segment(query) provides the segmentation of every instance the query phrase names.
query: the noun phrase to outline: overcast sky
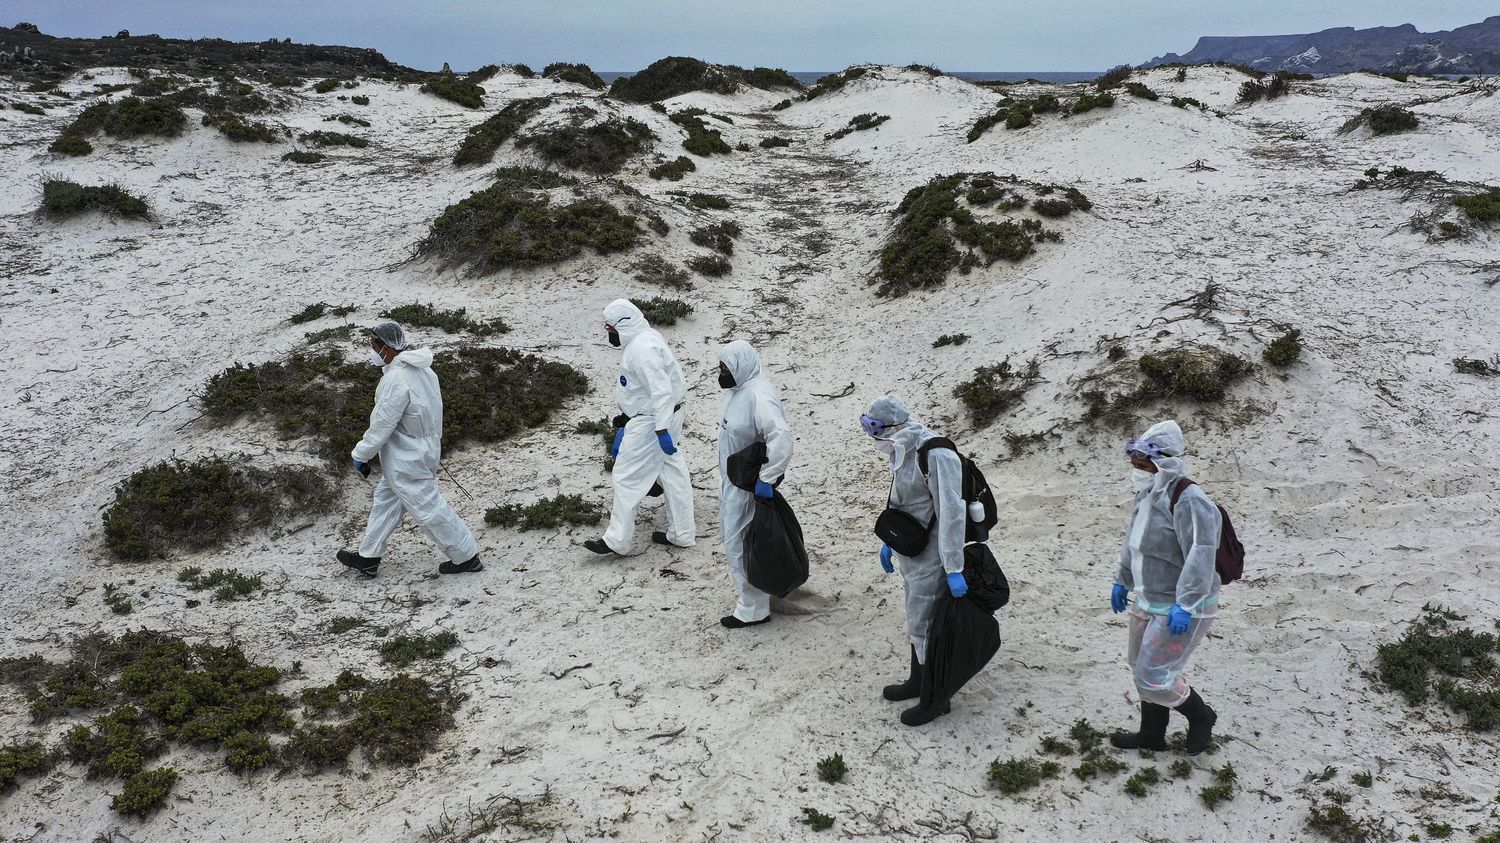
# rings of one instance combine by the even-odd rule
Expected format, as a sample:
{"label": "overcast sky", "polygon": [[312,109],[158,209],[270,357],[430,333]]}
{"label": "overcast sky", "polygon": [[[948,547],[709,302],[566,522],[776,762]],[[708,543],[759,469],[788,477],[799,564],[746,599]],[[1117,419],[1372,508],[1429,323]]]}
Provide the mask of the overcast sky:
{"label": "overcast sky", "polygon": [[1190,49],[1200,35],[1290,34],[1339,26],[1370,27],[1412,23],[1425,32],[1472,24],[1500,11],[1495,0],[1019,0],[655,0],[0,0],[0,23],[33,22],[48,34],[92,37],[120,31],[183,38],[211,36],[242,40],[290,37],[296,42],[374,47],[398,63],[435,70],[447,60],[459,71],[490,63],[581,61],[603,71],[636,70],[665,55],[688,55],[722,63],[775,66],[798,71],[835,70],[859,62],[930,63],[946,70],[1092,71]]}

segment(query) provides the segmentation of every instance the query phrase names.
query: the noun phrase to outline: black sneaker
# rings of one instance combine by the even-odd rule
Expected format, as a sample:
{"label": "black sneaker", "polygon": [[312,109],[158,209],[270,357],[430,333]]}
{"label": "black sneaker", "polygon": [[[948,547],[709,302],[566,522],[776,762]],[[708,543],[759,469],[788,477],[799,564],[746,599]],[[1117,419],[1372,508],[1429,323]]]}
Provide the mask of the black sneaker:
{"label": "black sneaker", "polygon": [[340,549],[336,554],[339,561],[346,566],[353,569],[366,578],[376,578],[381,557],[369,558],[363,557],[356,553]]}
{"label": "black sneaker", "polygon": [[772,619],[770,615],[758,621],[746,622],[739,619],[735,615],[730,615],[721,618],[720,622],[723,627],[730,629],[737,629],[759,625],[767,623]]}
{"label": "black sneaker", "polygon": [[590,551],[596,554],[603,555],[616,555],[603,538],[589,540],[583,542],[583,546]]}
{"label": "black sneaker", "polygon": [[663,531],[654,531],[651,537],[651,541],[655,544],[661,545],[669,547],[682,549],[684,546],[678,545],[671,541],[668,537],[667,533]]}
{"label": "black sneaker", "polygon": [[456,564],[448,560],[443,561],[439,567],[439,573],[444,574],[475,573],[483,570],[483,566],[479,556],[477,554],[465,562]]}

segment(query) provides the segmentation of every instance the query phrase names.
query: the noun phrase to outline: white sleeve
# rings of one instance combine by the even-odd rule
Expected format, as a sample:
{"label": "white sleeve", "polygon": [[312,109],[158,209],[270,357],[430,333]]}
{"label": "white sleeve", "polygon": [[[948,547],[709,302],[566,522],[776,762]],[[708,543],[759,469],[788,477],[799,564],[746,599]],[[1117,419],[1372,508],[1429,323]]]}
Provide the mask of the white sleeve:
{"label": "white sleeve", "polygon": [[665,348],[651,348],[650,359],[641,361],[640,374],[650,396],[650,409],[655,421],[655,430],[666,430],[670,428],[674,409],[672,380],[667,371],[668,353]]}
{"label": "white sleeve", "polygon": [[766,444],[768,461],[760,468],[759,480],[773,484],[785,474],[793,455],[794,440],[784,413],[775,402],[758,393],[754,398],[754,418],[757,434]]}
{"label": "white sleeve", "polygon": [[1205,494],[1190,488],[1181,496],[1173,513],[1174,526],[1185,561],[1177,583],[1176,603],[1195,615],[1203,608],[1203,604],[1212,594],[1217,575],[1216,558],[1221,529],[1221,516],[1216,505]]}
{"label": "white sleeve", "polygon": [[927,482],[934,504],[939,558],[946,573],[961,573],[964,567],[964,550],[967,516],[967,507],[962,496],[962,463],[956,451],[946,448],[933,448],[928,453],[928,469]]}
{"label": "white sleeve", "polygon": [[1130,548],[1129,544],[1135,520],[1139,512],[1138,500],[1133,499],[1130,507],[1131,517],[1127,524],[1121,549],[1114,583],[1122,585],[1128,588],[1134,588]]}
{"label": "white sleeve", "polygon": [[363,462],[373,459],[394,431],[404,414],[409,400],[409,391],[398,376],[388,374],[383,376],[377,387],[374,408],[371,414],[369,427],[352,452],[353,459]]}

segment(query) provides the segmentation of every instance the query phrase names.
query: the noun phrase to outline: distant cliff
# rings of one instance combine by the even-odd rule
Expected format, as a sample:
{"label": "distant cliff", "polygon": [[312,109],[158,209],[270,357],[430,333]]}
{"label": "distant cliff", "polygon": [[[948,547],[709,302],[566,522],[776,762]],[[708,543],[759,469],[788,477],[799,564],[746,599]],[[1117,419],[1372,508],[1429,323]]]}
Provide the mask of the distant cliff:
{"label": "distant cliff", "polygon": [[1358,30],[1346,27],[1299,35],[1228,37],[1201,37],[1192,50],[1182,56],[1172,53],[1147,61],[1144,66],[1180,63],[1228,62],[1247,65],[1264,71],[1287,70],[1318,73],[1342,73],[1366,68],[1383,71],[1475,74],[1500,74],[1500,16],[1492,16],[1479,23],[1444,32],[1420,33],[1412,24]]}

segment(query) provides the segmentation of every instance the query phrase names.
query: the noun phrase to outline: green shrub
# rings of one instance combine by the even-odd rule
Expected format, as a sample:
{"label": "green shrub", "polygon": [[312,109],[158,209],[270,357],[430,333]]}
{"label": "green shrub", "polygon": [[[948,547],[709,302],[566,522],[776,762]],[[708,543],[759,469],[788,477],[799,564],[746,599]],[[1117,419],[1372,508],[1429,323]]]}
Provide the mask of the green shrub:
{"label": "green shrub", "polygon": [[325,122],[339,122],[348,125],[352,125],[364,128],[368,128],[372,125],[369,121],[347,114],[338,114],[340,115],[329,116],[324,118]]}
{"label": "green shrub", "polygon": [[380,647],[381,661],[398,668],[404,668],[418,661],[434,660],[440,658],[447,652],[458,645],[458,638],[453,632],[445,630],[432,635],[396,636],[384,642]]}
{"label": "green shrub", "polygon": [[492,78],[500,72],[500,67],[495,64],[487,64],[476,69],[468,73],[465,78],[470,82],[477,84],[482,83]]}
{"label": "green shrub", "polygon": [[817,80],[813,87],[808,89],[802,97],[806,100],[811,100],[840,90],[851,82],[865,75],[869,69],[865,67],[850,67],[843,71],[825,76]]}
{"label": "green shrub", "polygon": [[[508,504],[490,508],[485,513],[485,522],[490,525],[519,531],[548,530],[558,529],[564,526],[587,526],[596,524],[608,514],[606,508],[599,504],[586,501],[581,495],[559,495],[528,505]],[[604,434],[612,439],[613,427],[608,425]]]}
{"label": "green shrub", "polygon": [[[316,436],[328,457],[344,459],[367,426],[380,371],[362,362],[349,362],[340,349],[294,351],[287,359],[250,366],[235,365],[211,378],[200,401],[206,419],[225,424],[249,413],[269,418],[284,436]],[[464,347],[438,354],[432,365],[444,388],[444,451],[464,442],[496,442],[543,423],[566,402],[588,390],[587,379],[571,367],[507,349]]]}
{"label": "green shrub", "polygon": [[39,106],[27,103],[16,102],[11,104],[12,109],[28,114],[36,116],[45,116],[47,113],[45,109]]}
{"label": "green shrub", "polygon": [[54,763],[54,757],[38,742],[14,743],[0,746],[0,795],[4,795],[15,787],[17,780],[22,776],[38,776],[50,770]]}
{"label": "green shrub", "polygon": [[887,115],[880,115],[872,113],[864,113],[851,118],[845,127],[829,134],[825,135],[825,139],[832,140],[840,139],[858,131],[864,131],[876,129],[891,118]]}
{"label": "green shrub", "polygon": [[1112,108],[1115,103],[1115,96],[1107,92],[1103,92],[1096,94],[1082,93],[1071,107],[1071,113],[1075,114],[1084,113],[1099,108]]}
{"label": "green shrub", "polygon": [[1013,369],[1009,360],[994,365],[977,368],[972,379],[956,387],[952,393],[967,407],[971,422],[977,428],[986,427],[1021,401],[1026,391],[1040,381],[1039,362],[1033,358],[1024,371]]}
{"label": "green shrub", "polygon": [[92,145],[81,136],[65,133],[49,145],[49,151],[59,154],[77,157],[89,155],[93,150]]}
{"label": "green shrub", "polygon": [[322,153],[318,152],[299,150],[294,150],[283,154],[282,160],[300,164],[311,164],[318,163],[326,159],[326,155]]}
{"label": "green shrub", "polygon": [[149,217],[149,208],[144,200],[131,194],[117,185],[85,186],[72,182],[53,179],[46,181],[43,186],[42,210],[48,215],[55,217],[67,217],[91,211],[99,211],[108,215],[129,218],[143,219]]}
{"label": "green shrub", "polygon": [[[1500,652],[1500,638],[1491,633],[1479,633],[1457,626],[1465,617],[1428,604],[1398,641],[1377,646],[1378,679],[1387,689],[1400,694],[1412,706],[1426,702],[1431,695],[1465,717],[1465,727],[1474,732],[1488,732],[1500,727],[1500,693],[1487,678],[1495,670],[1495,653]],[[1435,684],[1429,681],[1434,672],[1440,676]]]}
{"label": "green shrub", "polygon": [[1211,810],[1215,810],[1219,804],[1233,799],[1236,794],[1237,773],[1229,763],[1213,771],[1212,775],[1216,783],[1200,790],[1199,794],[1202,802]]}
{"label": "green shrub", "polygon": [[694,192],[688,195],[689,204],[696,208],[710,210],[728,210],[731,206],[730,200],[720,195]]}
{"label": "green shrub", "polygon": [[146,136],[175,137],[181,135],[187,125],[186,114],[179,105],[166,99],[144,99],[136,97],[126,97],[114,102],[97,103],[89,106],[65,129],[63,133],[87,137],[99,131],[116,138],[132,138]]}
{"label": "green shrub", "polygon": [[1092,202],[1074,187],[1061,187],[1061,196],[1053,195],[1058,192],[1055,187],[1047,186],[1036,191],[1043,196],[1031,202],[1032,209],[1039,215],[1050,218],[1058,218],[1065,217],[1076,211],[1086,212],[1092,208]]}
{"label": "green shrub", "polygon": [[703,276],[716,278],[729,274],[732,268],[730,261],[724,256],[717,254],[696,255],[686,261],[688,267]]}
{"label": "green shrub", "polygon": [[1453,201],[1467,216],[1473,222],[1479,224],[1492,224],[1500,222],[1500,188],[1492,188],[1483,193],[1453,197]]}
{"label": "green shrub", "polygon": [[818,761],[816,767],[817,775],[822,782],[833,784],[842,781],[848,770],[847,766],[841,754],[836,753]]}
{"label": "green shrub", "polygon": [[355,95],[350,97],[350,102],[355,105],[366,106],[370,105],[370,97],[363,95]]}
{"label": "green shrub", "polygon": [[198,550],[220,546],[240,531],[268,526],[291,515],[320,514],[332,510],[334,496],[326,478],[313,468],[283,466],[268,470],[218,457],[206,457],[195,462],[165,461],[138,471],[116,486],[115,498],[102,514],[106,547],[119,558],[134,561],[163,556],[171,548]]}
{"label": "green shrub", "polygon": [[759,144],[761,148],[767,149],[790,146],[792,142],[788,139],[780,136],[772,136],[767,138],[762,139]]}
{"label": "green shrub", "polygon": [[291,324],[296,325],[314,321],[328,315],[343,317],[352,313],[357,309],[353,306],[336,306],[330,305],[325,302],[317,302],[306,306],[287,320]]}
{"label": "green shrub", "polygon": [[801,823],[808,826],[814,831],[822,831],[831,828],[835,822],[835,817],[822,813],[813,807],[804,807]]}
{"label": "green shrub", "polygon": [[1376,818],[1354,816],[1338,803],[1323,805],[1315,802],[1310,807],[1306,825],[1308,829],[1325,838],[1338,843],[1381,843],[1394,839],[1394,832],[1382,821]]}
{"label": "green shrub", "polygon": [[436,96],[467,108],[474,109],[482,108],[484,104],[484,89],[479,85],[467,80],[456,78],[452,74],[431,79],[420,87],[421,92]]}
{"label": "green shrub", "polygon": [[1291,365],[1301,358],[1302,346],[1300,341],[1301,333],[1299,329],[1291,328],[1280,337],[1270,343],[1262,352],[1262,357],[1268,364],[1279,367],[1286,367]]}
{"label": "green shrub", "polygon": [[932,348],[939,348],[949,346],[960,346],[966,343],[970,338],[968,334],[948,334],[942,335],[932,343]]}
{"label": "green shrub", "polygon": [[695,155],[707,157],[717,154],[729,154],[731,149],[718,130],[710,129],[700,116],[689,111],[684,111],[671,116],[670,120],[684,129],[688,133],[683,142],[683,148]]}
{"label": "green shrub", "polygon": [[1147,379],[1142,388],[1145,397],[1183,397],[1204,402],[1220,401],[1231,385],[1249,374],[1251,370],[1250,364],[1236,355],[1214,348],[1192,348],[1182,347],[1155,354],[1143,355],[1139,363],[1140,369]]}
{"label": "green shrub", "polygon": [[275,755],[275,750],[264,735],[251,732],[241,732],[224,741],[225,757],[225,766],[233,772],[246,773],[265,768],[270,764]]}
{"label": "green shrub", "polygon": [[1300,77],[1285,71],[1277,71],[1269,77],[1258,81],[1252,80],[1242,83],[1238,95],[1238,101],[1244,104],[1250,104],[1263,100],[1273,100],[1282,96],[1292,93],[1291,81]]}
{"label": "green shrub", "polygon": [[126,615],[133,613],[133,603],[120,587],[113,583],[106,583],[103,587],[103,600],[113,613],[119,615]]}
{"label": "green shrub", "polygon": [[1457,373],[1475,375],[1486,377],[1500,376],[1500,356],[1490,361],[1474,358],[1454,358],[1453,363],[1454,368]]}
{"label": "green shrub", "polygon": [[598,175],[615,174],[632,157],[649,149],[657,136],[647,125],[632,118],[612,119],[586,126],[566,124],[518,137],[516,143],[518,147],[535,147],[536,151],[550,162],[573,169],[583,170]]}
{"label": "green shrub", "polygon": [[1070,726],[1069,733],[1070,737],[1077,743],[1080,751],[1085,752],[1101,748],[1105,737],[1105,733],[1097,729],[1086,718],[1079,718]]}
{"label": "green shrub", "polygon": [[549,196],[500,182],[446,208],[433,223],[427,236],[418,245],[418,254],[438,257],[450,263],[473,263],[481,272],[513,267],[524,268],[557,263],[580,255],[586,247],[602,255],[626,251],[636,246],[641,233],[635,217],[620,212],[612,203],[599,199],[582,199],[563,206],[551,206]]}
{"label": "green shrub", "polygon": [[774,111],[779,111],[787,109],[793,104],[791,99],[784,99],[770,107]]}
{"label": "green shrub", "polygon": [[366,148],[371,144],[367,139],[349,134],[320,130],[305,133],[300,136],[300,141],[317,147],[344,146],[355,148]]}
{"label": "green shrub", "polygon": [[578,84],[593,90],[603,90],[607,87],[605,82],[586,64],[558,63],[547,64],[542,73],[544,77],[564,82]]}
{"label": "green shrub", "polygon": [[1191,777],[1194,770],[1193,764],[1188,759],[1179,759],[1171,763],[1169,770],[1169,775],[1174,779],[1185,779]]}
{"label": "green shrub", "polygon": [[1171,96],[1171,105],[1178,108],[1194,107],[1203,110],[1207,110],[1207,105],[1196,99],[1191,97],[1185,97]]}
{"label": "green shrub", "polygon": [[653,326],[663,327],[675,325],[679,321],[689,316],[693,311],[692,305],[678,299],[659,297],[654,297],[649,299],[637,300],[633,302]]}
{"label": "green shrub", "polygon": [[466,308],[444,311],[427,304],[415,303],[392,308],[382,314],[382,318],[393,320],[407,327],[435,327],[452,334],[466,331],[477,336],[489,336],[507,333],[511,330],[501,317],[480,321],[468,318]]}
{"label": "green shrub", "polygon": [[1067,741],[1051,736],[1046,736],[1041,739],[1040,744],[1041,752],[1045,754],[1059,756],[1065,756],[1072,755],[1074,750],[1073,745]]}
{"label": "green shrub", "polygon": [[722,221],[692,230],[689,235],[690,241],[696,245],[712,249],[727,256],[732,256],[734,252],[734,239],[742,234],[740,225],[733,221]]}
{"label": "green shrub", "polygon": [[997,760],[992,762],[988,769],[987,776],[989,786],[996,789],[1003,794],[1010,795],[1034,788],[1040,785],[1044,779],[1057,778],[1061,771],[1061,766],[1055,762],[1049,761],[1040,762],[1031,758],[1013,758],[1003,762]]}
{"label": "green shrub", "polygon": [[1143,769],[1128,777],[1124,786],[1124,791],[1131,796],[1139,798],[1148,796],[1150,787],[1160,783],[1160,775],[1157,769],[1153,767]]}
{"label": "green shrub", "polygon": [[202,591],[214,588],[214,600],[227,602],[248,596],[263,588],[263,579],[259,576],[244,575],[232,570],[220,568],[208,573],[197,567],[188,567],[179,572],[178,581],[185,584],[193,591]]}
{"label": "green shrub", "polygon": [[802,84],[784,70],[759,67],[748,70],[732,65],[712,65],[694,58],[673,56],[661,59],[632,76],[619,78],[610,87],[610,96],[630,102],[643,103],[657,102],[701,89],[712,93],[733,94],[743,85],[769,90],[784,87],[800,89]]}
{"label": "green shrub", "polygon": [[1130,65],[1120,65],[1115,67],[1093,80],[1093,84],[1098,90],[1103,91],[1118,87],[1131,77],[1134,71]]}
{"label": "green shrub", "polygon": [[452,162],[457,166],[480,165],[489,163],[498,149],[518,132],[530,119],[543,110],[553,101],[549,97],[519,99],[509,103],[497,113],[469,130]]}
{"label": "green shrub", "polygon": [[680,181],[686,173],[697,170],[694,162],[685,156],[679,156],[674,160],[656,166],[647,171],[651,178],[661,180]]}
{"label": "green shrub", "polygon": [[651,254],[642,257],[630,265],[629,269],[633,272],[635,280],[648,284],[676,289],[689,289],[693,286],[687,272],[659,255]]}
{"label": "green shrub", "polygon": [[346,670],[331,687],[304,690],[304,702],[311,700],[321,703],[314,708],[353,716],[349,720],[335,727],[321,725],[296,732],[284,751],[290,762],[313,769],[342,762],[355,747],[363,748],[366,756],[379,763],[411,765],[418,762],[436,746],[437,737],[453,725],[450,697],[421,679],[402,675],[374,682]]}
{"label": "green shrub", "polygon": [[1414,113],[1407,109],[1391,104],[1362,109],[1359,114],[1347,121],[1339,130],[1341,134],[1352,132],[1361,126],[1368,126],[1374,135],[1383,135],[1409,131],[1417,128],[1420,121]]}
{"label": "green shrub", "polygon": [[121,814],[144,817],[149,815],[161,807],[180,777],[175,769],[167,767],[146,771],[142,771],[126,779],[122,793],[113,797],[111,808]]}
{"label": "green shrub", "polygon": [[328,93],[337,89],[340,85],[340,80],[332,78],[328,78],[320,81],[314,84],[312,89],[317,93]]}
{"label": "green shrub", "polygon": [[1154,101],[1159,100],[1159,95],[1143,83],[1135,82],[1126,82],[1124,85],[1125,90],[1134,97]]}
{"label": "green shrub", "polygon": [[283,133],[266,123],[247,121],[238,115],[232,114],[206,114],[202,119],[202,125],[216,128],[226,138],[235,142],[257,142],[276,143],[284,137]]}

